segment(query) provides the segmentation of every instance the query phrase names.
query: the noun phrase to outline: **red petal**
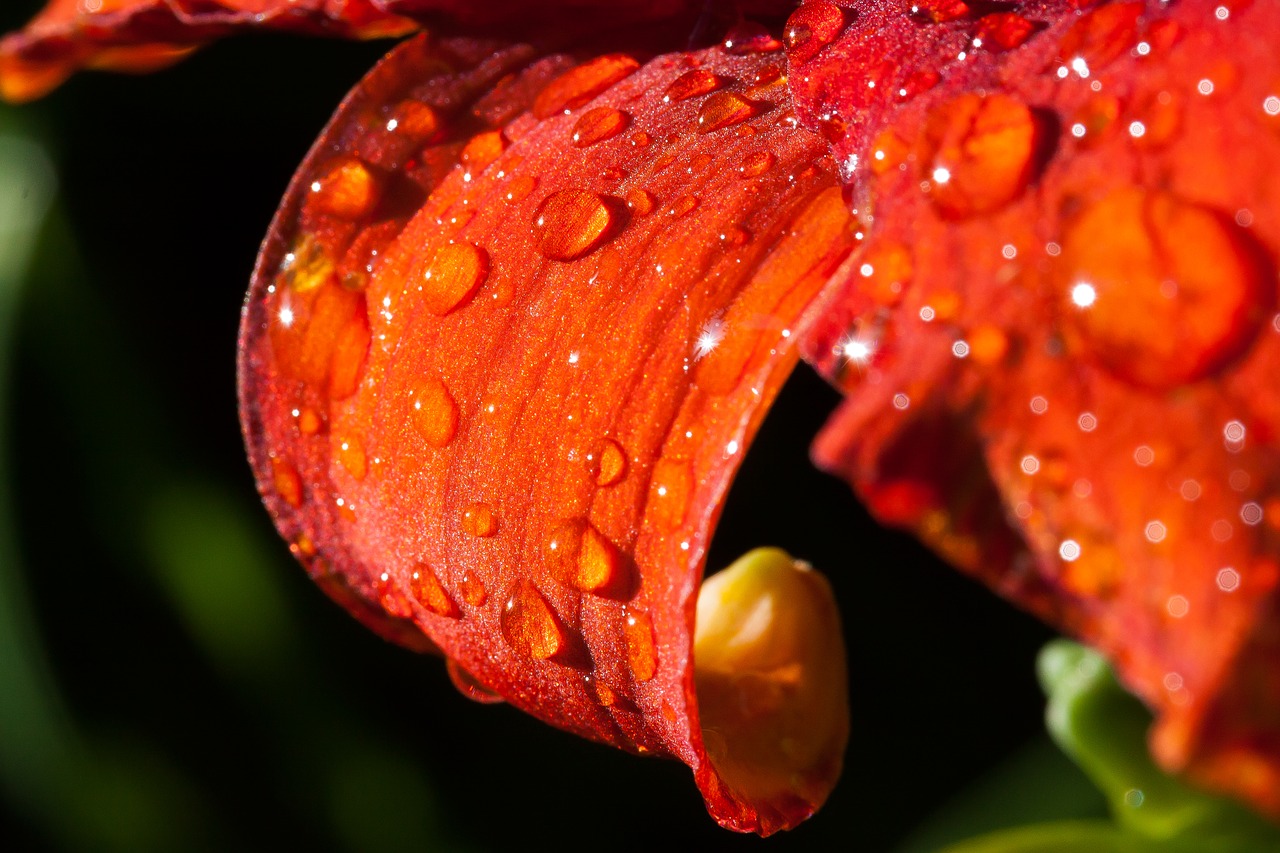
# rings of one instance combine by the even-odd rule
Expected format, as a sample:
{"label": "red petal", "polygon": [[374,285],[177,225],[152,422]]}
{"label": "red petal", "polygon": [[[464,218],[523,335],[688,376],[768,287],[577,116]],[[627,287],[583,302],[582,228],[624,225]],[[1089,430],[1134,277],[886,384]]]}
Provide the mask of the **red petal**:
{"label": "red petal", "polygon": [[809,355],[851,395],[814,450],[821,463],[849,478],[883,520],[913,528],[944,555],[1057,625],[1103,648],[1160,717],[1152,745],[1161,761],[1280,815],[1280,603],[1276,562],[1280,549],[1280,408],[1273,381],[1280,372],[1280,320],[1276,316],[1276,253],[1280,243],[1280,62],[1274,49],[1280,13],[1273,3],[1034,3],[993,21],[953,3],[927,4],[930,23],[910,18],[898,3],[861,4],[855,18],[824,2],[804,5],[789,28],[817,20],[791,48],[791,84],[802,118],[831,138],[854,205],[868,221],[868,241],[844,266],[835,310],[807,342]]}
{"label": "red petal", "polygon": [[[564,54],[541,56],[528,46],[419,38],[393,52],[349,97],[296,176],[264,248],[245,311],[240,396],[250,455],[268,506],[310,573],[354,613],[398,640],[425,635],[448,656],[467,690],[488,690],[560,727],[634,751],[674,755],[693,767],[712,813],[728,827],[767,833],[793,825],[815,809],[835,782],[842,743],[833,743],[783,789],[762,797],[735,790],[709,762],[699,726],[691,654],[694,607],[706,548],[728,484],[770,400],[798,359],[793,342],[812,318],[813,300],[855,240],[821,137],[796,129],[775,54],[729,55],[719,49],[640,61],[624,50],[577,63]],[[715,74],[716,90],[664,102],[662,95],[696,69]]]}

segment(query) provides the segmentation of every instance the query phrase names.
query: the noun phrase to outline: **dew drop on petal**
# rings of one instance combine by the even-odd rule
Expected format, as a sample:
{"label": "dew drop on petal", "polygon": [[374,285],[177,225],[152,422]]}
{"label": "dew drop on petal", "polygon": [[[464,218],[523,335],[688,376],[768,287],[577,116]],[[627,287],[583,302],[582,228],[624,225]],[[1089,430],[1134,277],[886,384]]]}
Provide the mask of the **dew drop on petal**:
{"label": "dew drop on petal", "polygon": [[1036,24],[1019,14],[1010,12],[988,14],[980,19],[974,41],[979,41],[985,49],[997,52],[1011,50],[1021,46],[1035,32]]}
{"label": "dew drop on petal", "polygon": [[534,230],[539,251],[543,256],[553,260],[566,261],[573,260],[591,252],[607,239],[615,223],[614,212],[603,196],[586,190],[566,189],[551,194],[539,205],[534,218]]}
{"label": "dew drop on petal", "polygon": [[473,701],[483,704],[496,704],[504,701],[501,696],[483,684],[473,675],[452,659],[446,659],[446,668],[451,681],[457,690],[465,697]]}
{"label": "dew drop on petal", "polygon": [[566,647],[566,637],[559,621],[541,592],[529,580],[521,580],[504,606],[500,618],[500,626],[504,639],[519,656],[532,660],[547,660],[561,652]]}
{"label": "dew drop on petal", "polygon": [[651,193],[645,190],[636,188],[627,193],[626,200],[628,208],[634,213],[639,216],[645,216],[652,212],[656,204],[656,199]]}
{"label": "dew drop on petal", "polygon": [[332,167],[327,173],[312,184],[312,192],[308,200],[308,206],[314,205],[319,211],[348,220],[362,219],[372,213],[381,196],[381,183],[367,165],[357,159],[348,159]]}
{"label": "dew drop on petal", "polygon": [[437,377],[429,377],[417,389],[412,406],[411,420],[419,433],[434,447],[446,447],[454,437],[458,425],[459,413],[457,405],[444,382]]}
{"label": "dew drop on petal", "polygon": [[707,98],[700,107],[697,120],[697,132],[705,134],[738,124],[751,118],[757,114],[757,108],[755,104],[739,95],[729,92],[719,92]]}
{"label": "dew drop on petal", "polygon": [[487,600],[488,593],[485,583],[474,571],[468,570],[462,576],[459,583],[459,587],[463,600],[468,604],[474,607],[482,606]]}
{"label": "dew drop on petal", "polygon": [[668,210],[668,215],[675,219],[683,216],[695,209],[699,204],[699,200],[696,196],[690,195],[684,195],[677,199]]}
{"label": "dew drop on petal", "polygon": [[277,457],[271,459],[273,471],[273,484],[276,492],[286,503],[295,508],[299,507],[303,500],[303,488],[300,476],[295,468],[287,462]]}
{"label": "dew drop on petal", "polygon": [[706,69],[694,69],[683,74],[670,84],[665,91],[663,101],[669,103],[682,101],[718,90],[726,83],[725,79]]}
{"label": "dew drop on petal", "polygon": [[522,201],[532,192],[536,185],[537,181],[533,176],[526,175],[522,175],[513,179],[507,186],[504,198],[509,204],[516,204]]}
{"label": "dew drop on petal", "polygon": [[837,37],[846,24],[845,12],[839,6],[824,0],[802,4],[788,19],[784,31],[784,42],[788,50],[789,61],[794,64],[807,62]]}
{"label": "dew drop on petal", "polygon": [[722,44],[724,50],[733,55],[740,55],[770,53],[782,49],[783,45],[762,25],[750,20],[746,20],[734,26],[726,35]]}
{"label": "dew drop on petal", "polygon": [[367,458],[362,444],[354,437],[341,440],[338,444],[337,459],[342,466],[356,481],[363,480],[367,473]]}
{"label": "dew drop on petal", "polygon": [[580,148],[586,148],[614,137],[626,129],[630,119],[626,113],[612,107],[602,106],[588,111],[579,118],[574,127],[571,138],[574,145]]}
{"label": "dew drop on petal", "polygon": [[568,71],[548,84],[536,98],[531,111],[537,119],[545,119],[555,114],[573,110],[593,99],[618,82],[635,72],[640,64],[633,58],[624,54],[610,54],[595,58]]}
{"label": "dew drop on petal", "polygon": [[622,556],[616,547],[585,518],[565,519],[553,526],[547,538],[545,552],[552,575],[561,583],[585,592],[606,594],[618,588],[623,570]]}
{"label": "dew drop on petal", "polygon": [[458,609],[431,568],[426,563],[418,563],[410,577],[410,591],[414,598],[426,609],[438,615],[450,618],[457,618],[461,615]]}
{"label": "dew drop on petal", "polygon": [[500,156],[507,146],[507,142],[501,131],[495,130],[481,133],[471,138],[464,147],[460,155],[461,162],[473,173],[478,173],[484,170]]}
{"label": "dew drop on petal", "polygon": [[643,612],[632,611],[627,613],[624,619],[624,629],[627,645],[628,659],[633,677],[638,682],[644,682],[653,678],[657,667],[657,652],[651,618]]}
{"label": "dew drop on petal", "polygon": [[595,480],[598,485],[606,487],[614,485],[622,481],[626,475],[628,464],[626,456],[621,446],[615,441],[607,438],[602,444],[599,452],[592,461],[593,473]]}
{"label": "dew drop on petal", "polygon": [[460,526],[463,532],[478,538],[488,538],[497,534],[499,525],[498,518],[489,504],[484,502],[475,502],[468,505],[462,510],[460,518]]}
{"label": "dew drop on petal", "polygon": [[767,172],[776,163],[776,156],[770,151],[757,151],[746,156],[739,167],[739,172],[743,178],[757,177]]}
{"label": "dew drop on petal", "polygon": [[489,272],[489,256],[485,250],[470,243],[460,242],[446,245],[437,252],[424,271],[418,273],[417,278],[422,287],[422,298],[427,309],[438,316],[442,316],[467,302],[485,281]]}

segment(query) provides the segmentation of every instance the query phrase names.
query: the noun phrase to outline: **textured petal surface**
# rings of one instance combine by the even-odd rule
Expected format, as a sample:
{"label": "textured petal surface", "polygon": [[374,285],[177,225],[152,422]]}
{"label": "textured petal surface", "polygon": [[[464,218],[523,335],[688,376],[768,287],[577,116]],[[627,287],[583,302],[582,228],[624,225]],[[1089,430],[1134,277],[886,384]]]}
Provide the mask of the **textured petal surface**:
{"label": "textured petal surface", "polygon": [[767,406],[798,358],[794,342],[818,309],[814,299],[855,242],[824,140],[795,126],[777,51],[737,55],[718,49],[646,59],[623,45],[585,61],[515,45],[418,38],[394,52],[347,100],[296,176],[266,243],[246,306],[241,353],[242,410],[252,463],[276,523],[317,580],[354,613],[387,635],[418,647],[437,646],[468,690],[491,691],[560,727],[635,751],[674,755],[692,766],[712,812],[726,826],[765,833],[792,825],[813,811],[835,780],[842,750],[828,750],[796,780],[795,791],[750,800],[726,785],[703,749],[691,659],[693,617],[704,555],[725,491]]}
{"label": "textured petal surface", "polygon": [[1273,384],[1280,366],[1275,260],[1280,242],[1280,66],[1274,50],[1280,16],[1274,3],[1178,2],[1003,4],[999,15],[984,15],[990,4],[922,3],[914,16],[897,2],[858,3],[857,15],[828,3],[805,4],[788,23],[792,85],[801,119],[830,138],[853,206],[868,224],[868,239],[842,272],[842,290],[806,352],[850,397],[814,448],[820,463],[850,479],[881,519],[913,529],[943,555],[1047,619],[1107,651],[1124,679],[1158,713],[1153,745],[1160,761],[1280,815],[1280,643],[1277,584],[1280,408]]}

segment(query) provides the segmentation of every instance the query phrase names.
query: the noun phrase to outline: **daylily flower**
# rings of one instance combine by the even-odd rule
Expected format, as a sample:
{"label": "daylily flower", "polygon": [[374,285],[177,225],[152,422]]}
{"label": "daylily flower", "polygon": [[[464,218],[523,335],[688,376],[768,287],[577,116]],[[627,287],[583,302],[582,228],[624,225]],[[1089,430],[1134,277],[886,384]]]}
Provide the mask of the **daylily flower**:
{"label": "daylily flower", "polygon": [[902,526],[1012,600],[1101,649],[1158,718],[1150,746],[1161,765],[1280,816],[1280,643],[1277,574],[1280,319],[1275,307],[1280,233],[1280,9],[1252,0],[965,2],[945,0],[741,4],[746,17],[697,3],[463,3],[444,0],[55,0],[27,29],[0,44],[0,91],[15,100],[39,95],[79,67],[152,68],[234,29],[255,26],[362,37],[424,32],[399,45],[348,96],[294,177],[262,250],[246,305],[241,344],[241,415],[258,484],[282,534],[324,590],[385,637],[445,655],[456,683],[479,698],[500,697],[558,726],[623,748],[674,756],[691,765],[711,811],[724,826],[767,833],[794,825],[820,805],[838,773],[846,726],[836,620],[823,581],[776,552],[758,554],[697,594],[708,542],[733,475],[772,399],[801,356],[848,394],[815,446],[815,460],[847,479],[884,522]]}

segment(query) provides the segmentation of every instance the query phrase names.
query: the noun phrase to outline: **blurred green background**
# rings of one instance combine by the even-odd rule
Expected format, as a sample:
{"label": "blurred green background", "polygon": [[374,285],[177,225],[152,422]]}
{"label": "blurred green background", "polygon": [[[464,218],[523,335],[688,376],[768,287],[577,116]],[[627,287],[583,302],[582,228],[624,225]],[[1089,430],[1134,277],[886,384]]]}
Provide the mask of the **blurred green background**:
{"label": "blurred green background", "polygon": [[[41,103],[0,112],[0,802],[0,846],[7,850],[268,850],[284,844],[320,851],[501,850],[516,844],[574,849],[647,850],[674,842],[704,850],[928,849],[936,841],[1033,818],[1100,815],[1103,801],[1046,741],[1032,661],[1050,632],[943,565],[909,538],[875,526],[842,484],[811,469],[806,445],[838,398],[804,367],[790,383],[750,454],[724,516],[711,561],[713,568],[762,543],[782,546],[827,572],[839,595],[850,653],[853,732],[844,778],[824,810],[802,828],[766,842],[722,831],[709,820],[684,765],[633,757],[563,735],[503,706],[476,706],[452,690],[439,661],[387,646],[315,590],[272,530],[243,458],[234,397],[235,342],[240,305],[258,244],[290,175],[341,96],[388,47],[253,36],[213,48],[171,70],[145,78],[85,74]],[[23,0],[0,9],[4,29],[18,25],[38,4]]]}

